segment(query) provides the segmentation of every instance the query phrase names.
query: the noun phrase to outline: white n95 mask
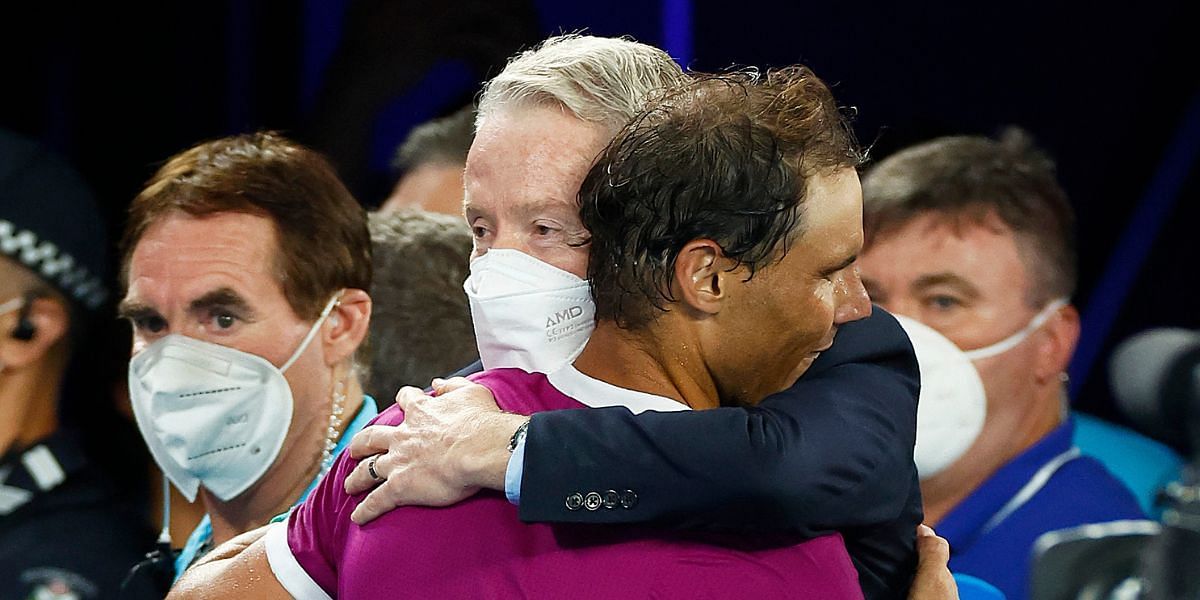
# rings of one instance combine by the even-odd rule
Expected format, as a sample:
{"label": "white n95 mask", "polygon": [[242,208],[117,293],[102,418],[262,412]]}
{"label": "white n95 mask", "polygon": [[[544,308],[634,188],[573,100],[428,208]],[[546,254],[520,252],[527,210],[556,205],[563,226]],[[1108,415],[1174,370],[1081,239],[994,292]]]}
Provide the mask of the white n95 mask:
{"label": "white n95 mask", "polygon": [[531,372],[550,373],[572,362],[584,348],[594,328],[595,308],[587,281],[519,251],[511,249],[493,249],[471,262],[470,275],[463,285],[468,298],[481,361],[486,369],[515,367]]}
{"label": "white n95 mask", "polygon": [[177,334],[166,335],[132,358],[129,368],[129,390],[136,421],[151,453],[161,470],[189,501],[193,501],[201,484],[224,502],[234,498],[258,481],[278,456],[291,423],[294,406],[292,393],[283,373],[303,354],[341,295],[332,298],[301,343],[282,367],[277,368],[263,357]]}
{"label": "white n95 mask", "polygon": [[924,480],[942,471],[963,456],[981,432],[986,416],[986,394],[981,378],[971,361],[955,344],[933,329],[911,318],[895,315],[911,340],[919,367],[921,382],[917,416],[917,430],[914,459],[920,479]]}

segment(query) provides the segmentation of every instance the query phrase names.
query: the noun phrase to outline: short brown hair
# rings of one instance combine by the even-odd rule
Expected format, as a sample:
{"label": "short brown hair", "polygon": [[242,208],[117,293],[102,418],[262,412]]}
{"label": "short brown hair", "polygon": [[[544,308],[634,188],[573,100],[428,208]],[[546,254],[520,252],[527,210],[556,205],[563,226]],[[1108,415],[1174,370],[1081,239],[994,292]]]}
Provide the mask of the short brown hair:
{"label": "short brown hair", "polygon": [[850,128],[827,86],[808,67],[796,66],[760,74],[752,70],[700,77],[656,98],[617,135],[590,171],[580,189],[581,219],[593,236],[589,271],[598,319],[612,319],[625,328],[641,326],[673,299],[670,283],[678,253],[690,241],[703,237],[717,242],[728,257],[749,268],[749,273],[781,257],[803,226],[802,209],[810,176],[856,167],[863,158]]}
{"label": "short brown hair", "polygon": [[272,132],[234,136],[202,143],[172,157],[153,176],[131,204],[122,245],[122,285],[126,288],[129,262],[136,244],[151,225],[175,210],[196,216],[227,212],[242,212],[269,217],[274,224],[279,242],[275,268],[284,293],[294,312],[303,319],[315,319],[334,292],[344,288],[369,290],[372,278],[370,241],[365,211],[340,181],[328,161],[319,154]]}
{"label": "short brown hair", "polygon": [[1054,162],[1034,145],[1028,134],[1018,128],[1009,128],[997,139],[975,136],[942,137],[901,150],[876,165],[863,178],[865,232],[868,244],[922,215],[933,214],[948,220],[956,226],[963,224],[982,224],[989,218],[998,218],[1016,236],[1018,250],[1032,278],[1026,301],[1036,307],[1058,297],[1070,297],[1075,289],[1077,278],[1073,209],[1057,180]]}

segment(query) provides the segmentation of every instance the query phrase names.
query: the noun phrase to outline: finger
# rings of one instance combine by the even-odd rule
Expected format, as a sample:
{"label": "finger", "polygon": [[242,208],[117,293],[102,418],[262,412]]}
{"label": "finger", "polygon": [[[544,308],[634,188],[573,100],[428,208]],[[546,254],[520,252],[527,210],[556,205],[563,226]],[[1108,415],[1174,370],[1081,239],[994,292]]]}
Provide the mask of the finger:
{"label": "finger", "polygon": [[[435,380],[435,384],[438,388],[440,393],[446,393],[472,385],[478,385],[466,378],[462,377],[455,377],[445,380]],[[439,381],[441,385],[437,385]]]}
{"label": "finger", "polygon": [[401,505],[399,494],[393,489],[398,486],[394,483],[386,483],[379,486],[365,497],[353,511],[351,515],[352,521],[359,525],[364,525],[385,513]]}
{"label": "finger", "polygon": [[917,528],[917,536],[920,537],[936,536],[935,531],[930,527],[924,524],[920,524]]}
{"label": "finger", "polygon": [[347,494],[356,495],[376,487],[387,479],[386,461],[389,456],[381,453],[376,460],[375,466],[376,472],[381,479],[371,477],[369,469],[369,462],[373,459],[367,458],[359,462],[344,481],[344,488]]}
{"label": "finger", "polygon": [[919,564],[923,566],[930,565],[947,565],[949,558],[949,545],[947,540],[936,535],[918,537],[917,542],[917,548],[919,559]]}
{"label": "finger", "polygon": [[441,378],[435,378],[431,381],[430,388],[433,392],[433,396],[437,396],[442,394],[445,390],[443,389],[445,385],[446,380]]}
{"label": "finger", "polygon": [[426,397],[423,391],[413,386],[405,386],[398,391],[395,398],[395,402],[402,412],[407,413],[409,408]]}
{"label": "finger", "polygon": [[371,425],[363,429],[353,436],[348,447],[351,457],[357,459],[388,451],[391,434],[396,428],[392,426],[380,425]]}

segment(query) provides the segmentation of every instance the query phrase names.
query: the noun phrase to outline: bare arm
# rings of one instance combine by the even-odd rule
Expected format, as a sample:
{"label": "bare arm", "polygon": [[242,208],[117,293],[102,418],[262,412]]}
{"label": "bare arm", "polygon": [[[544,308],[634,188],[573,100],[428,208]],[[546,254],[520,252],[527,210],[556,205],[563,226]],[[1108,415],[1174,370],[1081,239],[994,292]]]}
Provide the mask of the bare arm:
{"label": "bare arm", "polygon": [[268,561],[264,537],[271,524],[236,537],[215,549],[192,567],[188,569],[170,591],[168,600],[224,598],[286,599],[291,597],[275,577]]}

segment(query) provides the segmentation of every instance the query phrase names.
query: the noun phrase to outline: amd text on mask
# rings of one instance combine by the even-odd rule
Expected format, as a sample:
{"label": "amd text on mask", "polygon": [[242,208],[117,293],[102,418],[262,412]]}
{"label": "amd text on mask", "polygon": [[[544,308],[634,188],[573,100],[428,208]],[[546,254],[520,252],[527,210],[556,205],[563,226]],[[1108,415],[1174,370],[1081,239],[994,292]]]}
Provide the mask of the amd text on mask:
{"label": "amd text on mask", "polygon": [[519,251],[510,249],[493,249],[472,261],[470,275],[464,284],[471,310],[477,344],[483,366],[487,369],[513,367],[532,372],[551,373],[573,361],[584,348],[594,328],[595,308],[587,281]]}

